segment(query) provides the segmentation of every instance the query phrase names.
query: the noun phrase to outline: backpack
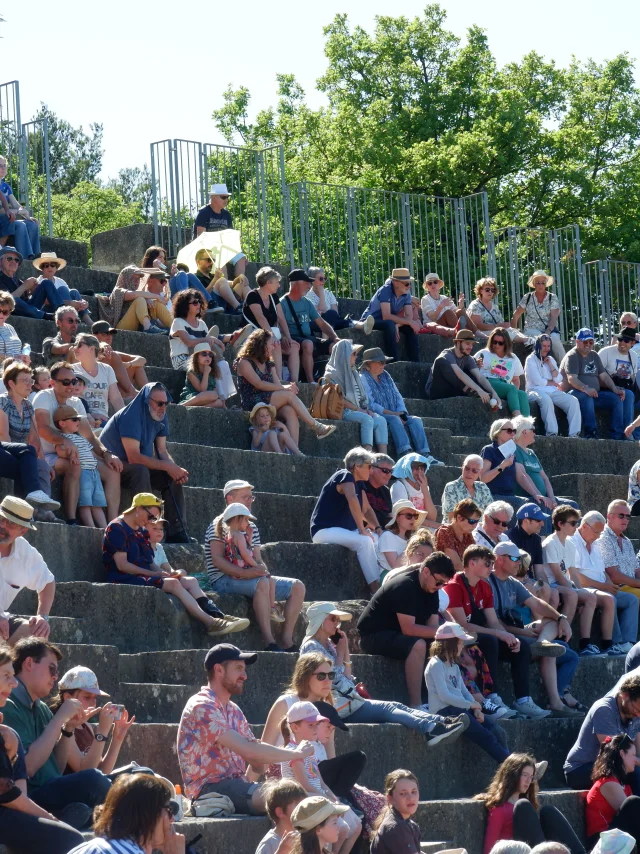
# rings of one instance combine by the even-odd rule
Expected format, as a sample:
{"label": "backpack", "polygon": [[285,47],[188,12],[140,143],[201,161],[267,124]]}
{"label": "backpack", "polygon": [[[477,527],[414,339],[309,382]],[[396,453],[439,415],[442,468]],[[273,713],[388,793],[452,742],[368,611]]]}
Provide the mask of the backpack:
{"label": "backpack", "polygon": [[344,409],[344,395],[340,385],[325,381],[320,381],[316,387],[310,409],[310,413],[315,419],[336,420],[342,420]]}

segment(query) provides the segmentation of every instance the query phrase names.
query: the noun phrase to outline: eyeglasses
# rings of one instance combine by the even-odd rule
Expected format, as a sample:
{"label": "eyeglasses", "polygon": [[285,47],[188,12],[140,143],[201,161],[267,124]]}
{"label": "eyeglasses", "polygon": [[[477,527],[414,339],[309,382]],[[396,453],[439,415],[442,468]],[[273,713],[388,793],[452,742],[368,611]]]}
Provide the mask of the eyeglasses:
{"label": "eyeglasses", "polygon": [[71,379],[57,379],[57,378],[53,381],[61,383],[64,387],[75,386],[79,382],[77,378]]}
{"label": "eyeglasses", "polygon": [[5,316],[9,316],[11,313],[11,309],[0,309],[0,315]]}
{"label": "eyeglasses", "polygon": [[334,671],[330,671],[328,672],[317,672],[313,674],[315,678],[319,681],[324,681],[328,679],[331,681],[335,680],[336,672]]}
{"label": "eyeglasses", "polygon": [[448,581],[441,580],[437,580],[434,576],[435,586],[437,588],[441,588],[445,586],[447,582]]}
{"label": "eyeglasses", "polygon": [[483,292],[488,293],[496,293],[497,291],[497,289],[493,288],[482,288]]}
{"label": "eyeglasses", "polygon": [[20,260],[16,257],[12,256],[4,256],[8,262],[19,264]]}
{"label": "eyeglasses", "polygon": [[372,466],[375,468],[386,474],[392,474],[392,469],[381,466]]}
{"label": "eyeglasses", "polygon": [[149,520],[157,521],[160,517],[160,514],[156,515],[150,512],[148,508],[144,507],[142,508],[145,512]]}
{"label": "eyeglasses", "polygon": [[48,668],[50,675],[54,677],[59,675],[59,669],[57,665],[52,663],[48,663]]}
{"label": "eyeglasses", "polygon": [[326,281],[326,278],[323,276],[317,276],[316,279],[318,281]]}
{"label": "eyeglasses", "polygon": [[616,517],[622,519],[630,519],[631,515],[630,514],[620,513],[615,513],[617,514],[612,514]]}
{"label": "eyeglasses", "polygon": [[502,427],[500,432],[506,432],[509,434],[515,434],[516,432],[517,431],[513,428]]}
{"label": "eyeglasses", "polygon": [[66,418],[60,420],[64,421],[67,421],[80,422],[80,419],[81,420],[79,416],[73,416]]}
{"label": "eyeglasses", "polygon": [[493,344],[497,346],[505,346],[505,343],[507,343],[503,340],[493,339]]}
{"label": "eyeglasses", "polygon": [[171,804],[170,804],[163,806],[163,809],[168,815],[171,820],[175,819],[173,808]]}
{"label": "eyeglasses", "polygon": [[159,408],[163,408],[167,406],[168,405],[168,401],[159,401],[152,398],[149,398],[150,402],[152,403]]}
{"label": "eyeglasses", "polygon": [[580,524],[580,520],[569,520],[564,523],[564,524],[568,524],[572,526],[572,527],[576,527]]}
{"label": "eyeglasses", "polygon": [[229,195],[220,195],[219,198],[223,200],[227,200],[229,199]]}
{"label": "eyeglasses", "polygon": [[419,518],[419,514],[415,513],[408,512],[404,512],[397,515],[402,516],[403,516],[411,520],[415,520]]}
{"label": "eyeglasses", "polygon": [[492,516],[489,517],[494,524],[504,528],[508,528],[509,524],[509,522],[505,522],[496,518]]}
{"label": "eyeglasses", "polygon": [[465,522],[466,520],[472,526],[477,524],[480,520],[480,518],[465,518]]}

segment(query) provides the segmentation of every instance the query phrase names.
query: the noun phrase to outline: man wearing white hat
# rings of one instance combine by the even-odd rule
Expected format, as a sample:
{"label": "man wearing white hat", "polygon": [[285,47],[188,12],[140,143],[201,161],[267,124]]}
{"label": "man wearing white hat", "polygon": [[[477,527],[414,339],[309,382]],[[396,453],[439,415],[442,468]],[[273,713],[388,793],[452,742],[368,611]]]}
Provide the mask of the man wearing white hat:
{"label": "man wearing white hat", "polygon": [[[230,213],[226,210],[231,194],[225,184],[214,184],[210,189],[210,203],[199,211],[195,220],[193,230],[194,238],[206,231],[213,232],[229,229],[233,229],[233,221]],[[233,265],[234,271],[234,276],[244,275],[246,267],[246,255],[240,252],[230,260],[229,264]]]}
{"label": "man wearing white hat", "polygon": [[[23,637],[32,636],[47,639],[50,632],[48,620],[55,593],[55,579],[39,552],[23,538],[27,530],[37,530],[33,522],[34,509],[29,503],[13,496],[5,496],[0,505],[0,638],[13,645]],[[23,587],[37,592],[38,604],[36,616],[26,619],[10,614],[8,608]]]}
{"label": "man wearing white hat", "polygon": [[[227,482],[222,490],[226,507],[239,504],[245,507],[250,517],[251,544],[258,567],[238,567],[225,557],[225,541],[216,533],[220,522],[224,521],[222,513],[213,519],[206,531],[204,540],[206,569],[213,589],[221,595],[236,593],[251,599],[257,622],[262,634],[267,651],[298,651],[293,642],[293,633],[297,619],[302,609],[306,588],[300,580],[286,577],[271,576],[260,551],[261,541],[255,517],[250,514],[254,500],[253,485],[242,479],[235,479]],[[276,581],[276,601],[285,601],[280,646],[276,643],[271,626],[270,577]]]}

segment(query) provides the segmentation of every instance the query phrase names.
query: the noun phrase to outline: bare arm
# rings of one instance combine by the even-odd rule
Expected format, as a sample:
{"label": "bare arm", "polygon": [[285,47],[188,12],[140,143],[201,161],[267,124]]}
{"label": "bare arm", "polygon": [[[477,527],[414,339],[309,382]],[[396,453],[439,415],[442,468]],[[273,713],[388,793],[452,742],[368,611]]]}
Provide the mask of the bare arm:
{"label": "bare arm", "polygon": [[279,383],[265,381],[261,380],[247,359],[241,359],[238,364],[237,369],[237,374],[247,380],[253,386],[259,390],[264,391],[269,391],[284,390],[284,387]]}
{"label": "bare arm", "polygon": [[40,616],[48,616],[52,606],[55,594],[55,581],[50,581],[38,594],[38,603],[37,614]]}
{"label": "bare arm", "polygon": [[113,408],[114,412],[119,411],[124,408],[124,402],[120,392],[118,389],[117,382],[113,382],[109,387],[108,394],[108,398],[109,402]]}
{"label": "bare arm", "polygon": [[524,467],[521,463],[515,463],[516,469],[516,481],[523,489],[533,497],[536,498],[540,495],[535,485],[527,473]]}
{"label": "bare arm", "polygon": [[338,338],[334,329],[321,317],[317,317],[314,322],[320,329],[329,340],[337,340]]}
{"label": "bare arm", "polygon": [[512,316],[511,321],[511,325],[515,328],[517,325],[519,319],[524,313],[524,309],[518,306],[515,310]]}
{"label": "bare arm", "polygon": [[259,765],[286,762],[299,758],[301,754],[297,751],[292,751],[277,747],[257,741],[250,741],[234,730],[228,730],[219,736],[218,743],[238,754],[248,763],[252,765]]}
{"label": "bare arm", "polygon": [[636,588],[640,588],[640,579],[636,577],[635,578],[627,576],[619,570],[617,566],[613,566],[609,567],[606,567],[605,570],[612,583],[619,586],[630,586]]}
{"label": "bare arm", "polygon": [[365,518],[356,494],[354,483],[344,483],[337,487],[338,492],[344,495],[347,500],[348,505],[359,532],[361,534],[366,534],[365,523]]}
{"label": "bare arm", "polygon": [[280,723],[287,711],[287,705],[286,701],[282,699],[275,702],[270,709],[262,734],[261,740],[263,744],[265,743],[274,745],[280,734]]}
{"label": "bare arm", "polygon": [[562,571],[560,564],[556,563],[549,563],[548,565],[553,575],[556,582],[561,586],[568,587],[572,587],[570,582]]}
{"label": "bare arm", "polygon": [[239,567],[226,559],[224,556],[225,550],[224,542],[217,540],[211,540],[209,545],[212,562],[214,566],[225,574],[233,578],[246,579],[250,579],[266,575],[267,572],[264,566],[252,567]]}
{"label": "bare arm", "polygon": [[438,626],[438,615],[432,615],[429,619],[427,625],[422,625],[416,624],[414,616],[398,613],[397,616],[400,626],[402,634],[408,636],[429,639],[433,639]]}

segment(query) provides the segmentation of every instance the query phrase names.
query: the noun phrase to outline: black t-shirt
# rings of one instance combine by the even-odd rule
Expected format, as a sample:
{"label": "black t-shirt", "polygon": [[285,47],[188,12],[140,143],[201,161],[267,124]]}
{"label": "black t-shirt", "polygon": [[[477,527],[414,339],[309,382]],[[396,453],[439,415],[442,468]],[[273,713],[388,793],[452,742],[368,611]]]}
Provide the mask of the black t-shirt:
{"label": "black t-shirt", "polygon": [[376,592],[366,607],[359,620],[357,627],[362,636],[372,635],[384,631],[402,632],[397,616],[398,612],[413,617],[417,625],[426,625],[430,617],[438,613],[439,607],[438,592],[428,593],[419,584],[419,567],[396,574]]}
{"label": "black t-shirt", "polygon": [[195,220],[193,230],[194,238],[197,234],[197,228],[201,227],[206,229],[206,231],[211,232],[233,228],[233,223],[231,215],[225,208],[218,213],[214,212],[209,204],[199,211]]}
{"label": "black t-shirt", "polygon": [[543,556],[542,545],[542,538],[536,534],[527,534],[522,528],[519,522],[509,533],[510,540],[522,550],[527,552],[530,556],[532,565],[545,563]]}
{"label": "black t-shirt", "polygon": [[368,481],[364,481],[364,489],[367,494],[368,501],[378,520],[379,525],[384,528],[390,520],[392,512],[392,502],[390,490],[388,486],[382,486],[375,489]]}
{"label": "black t-shirt", "polygon": [[265,318],[271,327],[277,327],[278,321],[276,307],[279,303],[279,299],[277,295],[270,295],[269,305],[266,309],[257,288],[248,294],[243,305],[243,314],[248,323],[258,325],[255,316],[249,306],[257,305],[261,308]]}
{"label": "black t-shirt", "polygon": [[206,289],[209,285],[213,277],[205,273],[198,269],[195,274],[195,275],[205,288]]}

